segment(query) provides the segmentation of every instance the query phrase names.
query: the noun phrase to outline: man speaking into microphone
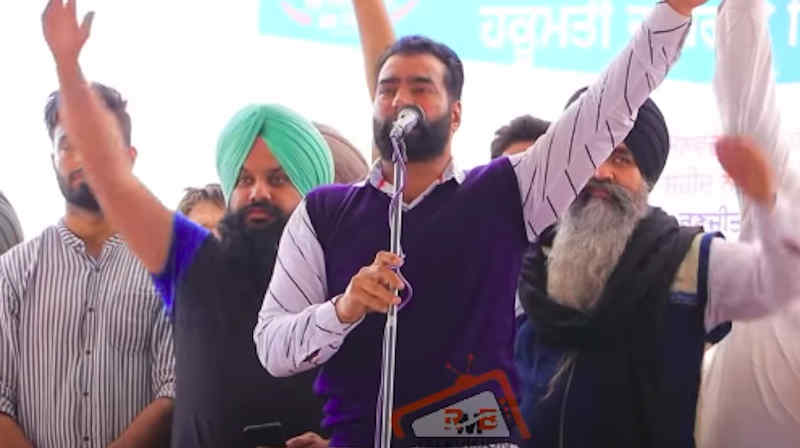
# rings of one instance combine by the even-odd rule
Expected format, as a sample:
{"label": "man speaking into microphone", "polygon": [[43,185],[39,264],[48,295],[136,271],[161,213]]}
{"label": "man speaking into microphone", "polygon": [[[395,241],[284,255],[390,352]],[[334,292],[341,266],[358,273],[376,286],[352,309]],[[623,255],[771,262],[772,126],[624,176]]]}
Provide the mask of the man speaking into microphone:
{"label": "man speaking into microphone", "polygon": [[[323,364],[314,390],[327,399],[324,424],[332,431],[331,447],[373,446],[381,369],[382,335],[388,306],[406,301],[398,315],[392,446],[468,446],[515,442],[531,436],[520,417],[514,390],[517,383],[512,359],[515,291],[523,249],[565,211],[595,169],[628,134],[637,110],[674,64],[690,24],[689,14],[703,0],[670,0],[658,3],[626,49],[611,64],[594,85],[553,124],[532,149],[510,158],[504,157],[465,173],[453,165],[451,139],[461,124],[463,69],[459,58],[449,47],[420,36],[401,38],[386,51],[378,63],[374,110],[374,139],[381,156],[365,182],[349,186],[324,186],[309,193],[290,217],[280,243],[277,260],[254,333],[259,359],[271,375],[290,376]],[[402,212],[402,259],[388,252],[390,237],[388,210],[393,190],[392,131],[400,111],[414,104],[425,113],[404,137],[408,160]],[[410,301],[402,280],[393,270],[397,266],[414,289]],[[399,288],[402,299],[391,292]]]}

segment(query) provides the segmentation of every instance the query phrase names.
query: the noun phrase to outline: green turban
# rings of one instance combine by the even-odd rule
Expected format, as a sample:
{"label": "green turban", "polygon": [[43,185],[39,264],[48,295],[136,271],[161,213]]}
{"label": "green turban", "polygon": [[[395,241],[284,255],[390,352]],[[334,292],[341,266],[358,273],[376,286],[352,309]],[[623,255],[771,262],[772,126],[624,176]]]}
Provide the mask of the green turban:
{"label": "green turban", "polygon": [[241,169],[257,137],[261,137],[265,142],[297,190],[304,196],[314,187],[332,182],[334,177],[334,166],[328,146],[319,131],[308,121],[296,113],[282,106],[276,105],[249,105],[238,112],[228,123],[218,139],[216,161],[218,176],[227,202],[235,186]]}

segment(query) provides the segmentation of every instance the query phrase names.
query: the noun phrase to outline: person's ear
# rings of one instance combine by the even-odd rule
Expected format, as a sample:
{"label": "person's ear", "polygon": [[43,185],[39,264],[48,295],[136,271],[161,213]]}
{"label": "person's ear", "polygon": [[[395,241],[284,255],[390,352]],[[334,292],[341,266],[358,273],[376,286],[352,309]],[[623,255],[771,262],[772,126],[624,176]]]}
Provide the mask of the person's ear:
{"label": "person's ear", "polygon": [[138,156],[138,152],[136,148],[134,146],[130,146],[128,150],[128,154],[131,162],[131,166],[133,166]]}
{"label": "person's ear", "polygon": [[451,108],[451,130],[450,128],[451,134],[456,132],[460,126],[461,122],[462,110],[462,104],[460,100],[455,100]]}

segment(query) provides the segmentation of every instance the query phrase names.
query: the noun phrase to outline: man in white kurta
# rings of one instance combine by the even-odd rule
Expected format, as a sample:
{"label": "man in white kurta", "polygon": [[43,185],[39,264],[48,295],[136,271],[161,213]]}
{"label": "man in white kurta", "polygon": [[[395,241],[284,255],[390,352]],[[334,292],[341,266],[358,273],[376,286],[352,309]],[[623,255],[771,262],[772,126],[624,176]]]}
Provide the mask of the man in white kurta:
{"label": "man in white kurta", "polygon": [[[696,436],[698,446],[704,448],[766,447],[777,448],[800,446],[800,324],[800,304],[796,301],[790,307],[759,320],[735,323],[731,333],[707,357],[701,389]],[[769,7],[765,0],[725,0],[720,7],[717,22],[717,71],[714,82],[720,110],[724,134],[746,134],[755,138],[771,163],[780,186],[779,195],[800,190],[800,185],[789,167],[790,152],[781,125],[777,106],[770,37],[767,20]],[[741,240],[748,241],[754,240],[753,202],[740,194],[742,213]]]}

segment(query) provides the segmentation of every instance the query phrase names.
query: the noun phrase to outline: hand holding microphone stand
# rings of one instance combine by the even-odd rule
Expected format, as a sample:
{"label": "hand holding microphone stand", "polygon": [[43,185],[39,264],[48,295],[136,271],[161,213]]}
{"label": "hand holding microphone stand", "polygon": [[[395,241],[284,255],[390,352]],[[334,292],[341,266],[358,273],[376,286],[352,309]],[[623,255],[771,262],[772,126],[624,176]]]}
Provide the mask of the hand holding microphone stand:
{"label": "hand holding microphone stand", "polygon": [[[404,256],[401,245],[402,214],[403,194],[405,188],[407,155],[405,137],[419,122],[424,121],[424,113],[417,105],[403,107],[398,114],[390,134],[390,138],[393,148],[394,179],[393,184],[394,189],[389,209],[390,239],[390,251],[400,257]],[[375,448],[390,448],[392,436],[392,415],[394,391],[395,361],[397,334],[397,313],[410,299],[412,293],[411,287],[400,272],[398,267],[396,271],[408,288],[409,295],[405,302],[399,306],[390,305],[387,315],[383,341],[382,372],[378,402]],[[392,290],[395,295],[399,294],[398,290]]]}

